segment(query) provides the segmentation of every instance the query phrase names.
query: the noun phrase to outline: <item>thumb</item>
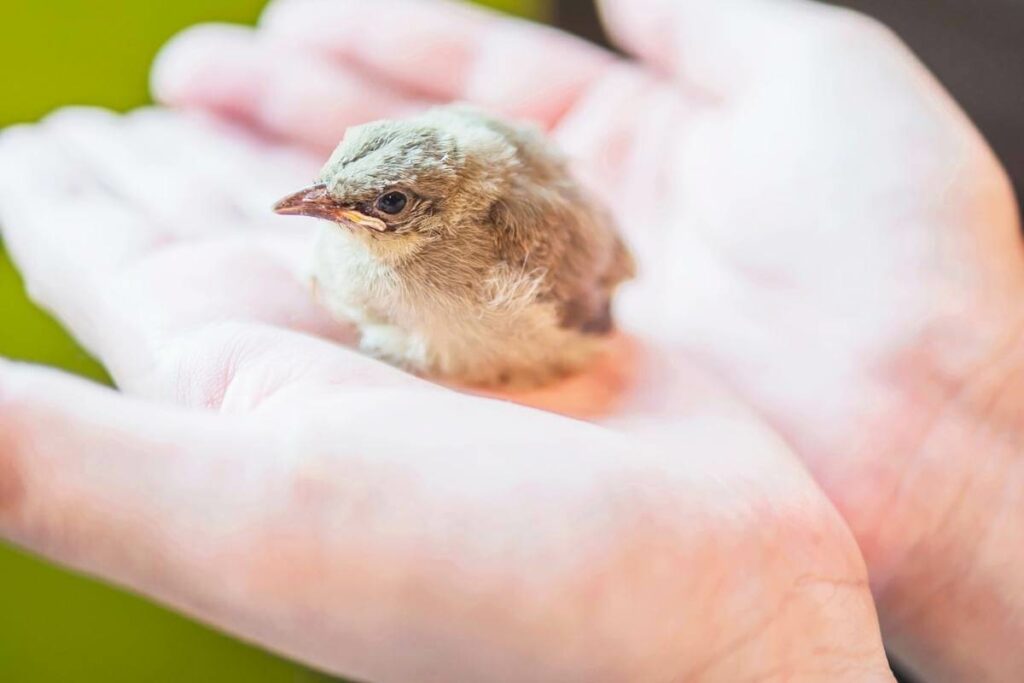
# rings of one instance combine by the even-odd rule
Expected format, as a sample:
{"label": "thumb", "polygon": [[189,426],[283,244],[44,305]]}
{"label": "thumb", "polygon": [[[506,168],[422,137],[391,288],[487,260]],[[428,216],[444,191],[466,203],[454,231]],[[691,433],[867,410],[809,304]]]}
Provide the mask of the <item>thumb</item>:
{"label": "thumb", "polygon": [[[224,586],[210,569],[211,559],[244,536],[244,511],[254,509],[245,496],[257,497],[252,484],[274,459],[263,456],[274,440],[240,429],[237,420],[148,404],[53,370],[0,361],[0,537],[64,564],[102,576],[183,607],[215,603]],[[250,451],[244,459],[235,454]]]}

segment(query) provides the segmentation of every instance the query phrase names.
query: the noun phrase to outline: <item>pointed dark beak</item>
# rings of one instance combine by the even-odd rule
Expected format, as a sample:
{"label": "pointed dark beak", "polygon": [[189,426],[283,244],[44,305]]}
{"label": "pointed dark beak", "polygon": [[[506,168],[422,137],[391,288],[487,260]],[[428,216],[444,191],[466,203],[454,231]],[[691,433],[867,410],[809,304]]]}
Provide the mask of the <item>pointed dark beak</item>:
{"label": "pointed dark beak", "polygon": [[276,213],[282,215],[292,215],[313,217],[336,222],[340,222],[348,208],[342,205],[330,196],[324,184],[317,184],[294,193],[278,201],[273,208]]}

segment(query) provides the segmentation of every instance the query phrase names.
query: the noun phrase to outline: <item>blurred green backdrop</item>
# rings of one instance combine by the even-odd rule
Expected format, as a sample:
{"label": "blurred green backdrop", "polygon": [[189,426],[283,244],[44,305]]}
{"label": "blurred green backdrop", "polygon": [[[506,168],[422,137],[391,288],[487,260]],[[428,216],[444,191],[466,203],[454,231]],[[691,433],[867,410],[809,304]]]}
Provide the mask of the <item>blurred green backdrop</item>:
{"label": "blurred green backdrop", "polygon": [[[0,683],[63,683],[73,681],[102,681],[106,683],[241,681],[254,683],[326,681],[331,679],[249,647],[175,615],[148,602],[86,578],[76,576],[0,545]],[[200,21],[254,22],[265,0],[0,0],[0,126],[35,121],[57,106],[88,103],[125,111],[148,102],[147,76],[150,62],[161,44],[180,29]],[[0,355],[52,365],[107,382],[103,369],[78,348],[53,320],[26,300],[20,280],[5,255],[0,249]],[[489,0],[485,4],[533,18],[545,18],[546,0]]]}

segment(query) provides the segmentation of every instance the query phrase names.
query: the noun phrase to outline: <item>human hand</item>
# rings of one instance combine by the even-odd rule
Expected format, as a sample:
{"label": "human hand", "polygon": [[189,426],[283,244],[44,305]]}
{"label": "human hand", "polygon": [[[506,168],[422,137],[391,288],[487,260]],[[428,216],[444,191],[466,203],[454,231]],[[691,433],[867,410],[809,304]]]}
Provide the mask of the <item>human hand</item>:
{"label": "human hand", "polygon": [[552,31],[456,9],[443,16],[436,9],[396,2],[294,2],[274,4],[257,33],[210,28],[188,34],[170,48],[157,73],[156,88],[167,102],[230,114],[265,132],[317,149],[329,148],[350,121],[398,114],[435,100],[464,99],[544,123],[577,160],[583,174],[615,209],[639,257],[643,278],[624,295],[618,314],[627,328],[724,378],[793,444],[852,526],[868,562],[885,629],[895,651],[931,680],[1011,679],[1024,668],[1017,646],[1024,587],[1019,463],[1022,264],[1016,207],[1003,172],[978,134],[922,67],[887,31],[857,15],[809,2],[749,0],[605,2],[608,24],[616,38],[641,61],[624,61]]}
{"label": "human hand", "polygon": [[[51,310],[103,361],[128,398],[54,373],[0,364],[0,536],[69,565],[120,583],[245,638],[336,673],[380,681],[564,681],[793,679],[890,680],[861,558],[842,521],[784,446],[724,392],[700,380],[671,349],[641,340],[620,343],[620,360],[635,357],[625,377],[619,361],[544,397],[560,409],[603,409],[605,427],[461,393],[419,380],[346,349],[349,334],[314,307],[296,272],[311,237],[305,227],[270,214],[269,202],[315,170],[314,158],[254,139],[231,126],[153,109],[123,117],[92,110],[71,110],[0,136],[0,213],[6,241],[34,298]],[[606,405],[575,403],[585,383],[636,386],[634,391],[606,391]]]}

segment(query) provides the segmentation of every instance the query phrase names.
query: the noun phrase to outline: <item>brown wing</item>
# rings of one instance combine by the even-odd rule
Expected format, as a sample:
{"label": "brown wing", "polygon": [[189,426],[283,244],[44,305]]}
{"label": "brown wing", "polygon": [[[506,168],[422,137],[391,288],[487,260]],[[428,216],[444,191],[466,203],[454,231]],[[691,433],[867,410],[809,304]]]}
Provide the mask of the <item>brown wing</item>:
{"label": "brown wing", "polygon": [[611,233],[612,242],[605,267],[595,269],[596,278],[581,282],[577,292],[565,292],[566,296],[561,301],[561,323],[563,327],[577,329],[586,334],[600,335],[610,333],[615,329],[611,308],[611,300],[618,285],[635,277],[635,262],[627,247],[617,234]]}
{"label": "brown wing", "polygon": [[516,149],[520,167],[512,176],[505,195],[491,207],[491,217],[500,256],[510,265],[545,271],[545,290],[542,297],[555,302],[559,310],[562,326],[589,334],[607,334],[614,329],[610,301],[617,286],[635,275],[634,259],[619,235],[613,220],[601,202],[584,191],[571,176],[564,159],[536,130],[504,126],[503,131]]}

